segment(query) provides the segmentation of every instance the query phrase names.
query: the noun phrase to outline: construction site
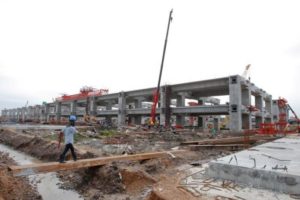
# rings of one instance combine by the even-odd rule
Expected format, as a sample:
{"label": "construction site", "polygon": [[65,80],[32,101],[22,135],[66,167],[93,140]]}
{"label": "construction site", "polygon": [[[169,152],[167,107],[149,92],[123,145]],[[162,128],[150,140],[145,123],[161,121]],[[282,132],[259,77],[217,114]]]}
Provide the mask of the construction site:
{"label": "construction site", "polygon": [[[247,65],[242,74],[235,74],[218,78],[173,84],[161,84],[164,63],[170,25],[172,20],[172,11],[170,11],[158,81],[156,87],[127,91],[122,91],[121,85],[119,93],[110,93],[108,88],[97,89],[89,86],[83,86],[77,94],[64,94],[40,105],[31,105],[1,110],[0,127],[0,200],[21,199],[35,199],[140,200],[249,200],[255,199],[272,200],[285,200],[300,199],[300,120],[287,99],[283,97],[275,97],[251,81],[248,74],[251,65]],[[66,161],[60,162],[59,158],[65,147],[61,135],[64,129],[73,120],[75,124],[74,145],[77,158],[72,157],[70,151],[66,156]]]}

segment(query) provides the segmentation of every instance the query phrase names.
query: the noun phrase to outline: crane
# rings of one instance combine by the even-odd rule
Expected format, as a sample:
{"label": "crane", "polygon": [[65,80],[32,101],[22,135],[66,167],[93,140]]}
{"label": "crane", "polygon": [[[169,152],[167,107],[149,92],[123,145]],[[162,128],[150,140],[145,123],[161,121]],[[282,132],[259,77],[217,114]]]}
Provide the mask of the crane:
{"label": "crane", "polygon": [[172,17],[173,9],[172,9],[169,14],[168,24],[166,36],[164,46],[162,59],[161,64],[159,76],[158,83],[157,87],[153,93],[153,103],[151,109],[151,117],[150,121],[151,125],[154,125],[155,123],[156,107],[158,102],[159,96],[160,85],[161,79],[163,68],[164,61],[165,55],[167,44],[168,37],[170,24],[173,18]]}
{"label": "crane", "polygon": [[245,68],[244,73],[243,71],[242,77],[246,78],[244,79],[249,79],[250,81],[249,71],[251,64],[248,64]]}
{"label": "crane", "polygon": [[300,120],[295,112],[289,104],[286,104],[288,109],[290,109],[294,116],[296,120],[298,128],[298,132],[300,132]]}

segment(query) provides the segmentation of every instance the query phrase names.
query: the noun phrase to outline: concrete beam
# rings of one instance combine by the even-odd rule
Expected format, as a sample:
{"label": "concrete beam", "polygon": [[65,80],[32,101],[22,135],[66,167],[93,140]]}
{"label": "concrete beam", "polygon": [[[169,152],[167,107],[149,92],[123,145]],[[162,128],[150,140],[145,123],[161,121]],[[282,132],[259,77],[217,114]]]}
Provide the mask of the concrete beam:
{"label": "concrete beam", "polygon": [[191,114],[208,115],[228,115],[229,113],[229,105],[217,105],[215,106],[194,106],[176,107],[172,108],[172,113],[175,114]]}

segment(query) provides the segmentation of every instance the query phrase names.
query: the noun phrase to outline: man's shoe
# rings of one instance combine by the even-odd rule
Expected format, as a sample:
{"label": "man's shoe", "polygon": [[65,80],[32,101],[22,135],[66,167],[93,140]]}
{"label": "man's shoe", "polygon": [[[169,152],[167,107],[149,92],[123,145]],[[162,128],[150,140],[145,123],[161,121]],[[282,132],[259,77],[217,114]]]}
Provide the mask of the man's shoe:
{"label": "man's shoe", "polygon": [[65,163],[65,161],[59,161],[59,163]]}

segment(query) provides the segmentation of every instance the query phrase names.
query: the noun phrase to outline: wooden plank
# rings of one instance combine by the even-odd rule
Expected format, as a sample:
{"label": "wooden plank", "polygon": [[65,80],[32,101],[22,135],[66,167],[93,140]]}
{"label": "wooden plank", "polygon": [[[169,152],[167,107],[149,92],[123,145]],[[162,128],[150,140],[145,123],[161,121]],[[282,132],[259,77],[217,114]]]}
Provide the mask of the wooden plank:
{"label": "wooden plank", "polygon": [[222,149],[235,150],[240,149],[245,147],[245,145],[243,144],[222,144],[218,145],[218,144],[216,145],[212,144],[209,144],[205,145],[188,145],[189,148],[190,146],[190,150],[195,151],[202,149]]}
{"label": "wooden plank", "polygon": [[183,145],[200,144],[230,144],[243,143],[244,141],[244,137],[232,137],[230,138],[211,139],[208,139],[196,141],[190,141],[180,143]]}
{"label": "wooden plank", "polygon": [[223,147],[243,147],[246,145],[242,144],[219,144],[221,145],[217,144],[216,145],[214,144],[210,144],[206,145],[189,145],[189,147],[212,147],[210,148],[218,147],[222,148]]}
{"label": "wooden plank", "polygon": [[173,157],[174,155],[173,154],[186,152],[183,150],[177,150],[175,151],[153,152],[149,153],[145,153],[130,155],[121,155],[117,156],[105,157],[87,159],[77,160],[76,162],[72,161],[69,161],[65,163],[53,162],[45,163],[41,163],[31,164],[19,166],[10,166],[8,169],[12,171],[14,176],[24,176],[36,174],[41,173],[53,172],[55,171],[70,170],[89,167],[105,165],[114,161],[127,161],[140,160],[144,160],[163,157],[168,155]]}
{"label": "wooden plank", "polygon": [[[192,141],[182,142],[181,145],[189,145],[196,144],[194,145],[201,144],[243,144],[245,140],[245,138],[243,137],[231,137],[229,138],[212,139],[208,139],[196,141]],[[263,136],[250,136],[247,140],[248,143],[254,143],[259,140],[272,140],[279,139],[275,137]]]}

